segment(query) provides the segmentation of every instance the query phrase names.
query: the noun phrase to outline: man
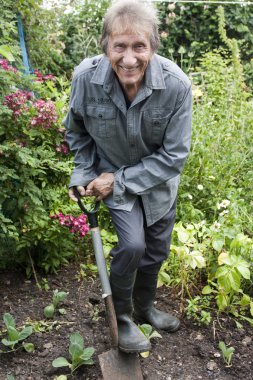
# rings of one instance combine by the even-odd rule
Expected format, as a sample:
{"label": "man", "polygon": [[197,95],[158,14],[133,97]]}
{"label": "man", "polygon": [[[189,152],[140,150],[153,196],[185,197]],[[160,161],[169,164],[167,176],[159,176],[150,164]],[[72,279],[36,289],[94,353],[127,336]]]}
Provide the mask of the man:
{"label": "man", "polygon": [[67,130],[67,140],[71,149],[75,154],[75,168],[71,178],[69,195],[72,200],[76,201],[73,191],[74,186],[82,196],[95,196],[99,200],[103,200],[108,207],[118,236],[118,245],[112,251],[110,279],[119,332],[119,349],[125,352],[141,352],[150,350],[150,343],[134,323],[132,318],[133,308],[135,319],[152,324],[156,328],[174,332],[179,328],[180,321],[174,316],[158,310],[154,306],[158,273],[162,263],[168,255],[171,234],[175,219],[176,200],[180,174],[189,151],[190,145],[191,115],[191,85],[184,73],[172,62],[155,54],[159,44],[158,21],[155,9],[151,6],[138,1],[123,0],[115,3],[109,8],[105,16],[101,41],[104,54],[90,59],[86,59],[76,68],[72,85],[72,93],[69,110],[65,123]]}

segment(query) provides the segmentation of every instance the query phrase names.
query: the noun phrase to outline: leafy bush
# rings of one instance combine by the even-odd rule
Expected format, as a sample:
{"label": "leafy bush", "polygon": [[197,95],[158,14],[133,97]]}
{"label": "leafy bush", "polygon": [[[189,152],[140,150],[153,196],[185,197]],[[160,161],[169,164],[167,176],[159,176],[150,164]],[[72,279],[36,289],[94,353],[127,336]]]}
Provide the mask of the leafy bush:
{"label": "leafy bush", "polygon": [[30,270],[33,261],[47,271],[56,269],[62,264],[66,264],[69,257],[80,248],[79,239],[56,220],[50,217],[61,211],[67,214],[71,214],[79,212],[77,205],[70,205],[67,194],[67,186],[72,167],[67,146],[64,140],[64,130],[61,125],[62,116],[66,109],[66,103],[69,94],[64,90],[65,83],[51,76],[44,76],[37,71],[35,76],[24,77],[19,71],[13,70],[9,64],[5,62],[0,66],[0,83],[3,84],[1,96],[0,114],[1,194],[1,248],[0,259],[10,257],[11,252],[17,262],[24,264]]}

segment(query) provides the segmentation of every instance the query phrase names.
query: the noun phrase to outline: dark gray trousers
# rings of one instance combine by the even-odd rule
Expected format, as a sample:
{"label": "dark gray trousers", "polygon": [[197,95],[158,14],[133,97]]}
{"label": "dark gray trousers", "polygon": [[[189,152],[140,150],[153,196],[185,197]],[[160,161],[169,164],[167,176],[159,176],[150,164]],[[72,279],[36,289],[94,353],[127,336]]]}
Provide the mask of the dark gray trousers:
{"label": "dark gray trousers", "polygon": [[171,234],[174,226],[176,213],[176,200],[172,207],[165,216],[147,228],[141,198],[138,198],[130,212],[121,210],[110,209],[112,220],[115,227],[118,238],[118,245],[112,249],[110,253],[113,258],[111,264],[111,271],[118,275],[123,275],[132,273],[137,269],[147,273],[158,273],[162,263],[168,257],[169,251]]}

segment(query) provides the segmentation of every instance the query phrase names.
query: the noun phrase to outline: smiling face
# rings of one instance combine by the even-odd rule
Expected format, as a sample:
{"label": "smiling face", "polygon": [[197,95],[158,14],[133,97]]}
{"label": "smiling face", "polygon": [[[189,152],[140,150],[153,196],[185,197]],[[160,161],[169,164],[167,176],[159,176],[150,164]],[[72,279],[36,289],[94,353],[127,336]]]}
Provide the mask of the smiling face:
{"label": "smiling face", "polygon": [[140,35],[126,32],[125,33],[115,34],[109,37],[107,55],[114,70],[122,86],[128,95],[131,93],[136,94],[144,77],[145,71],[151,58],[153,53],[151,48],[150,41],[148,34],[144,34]]}

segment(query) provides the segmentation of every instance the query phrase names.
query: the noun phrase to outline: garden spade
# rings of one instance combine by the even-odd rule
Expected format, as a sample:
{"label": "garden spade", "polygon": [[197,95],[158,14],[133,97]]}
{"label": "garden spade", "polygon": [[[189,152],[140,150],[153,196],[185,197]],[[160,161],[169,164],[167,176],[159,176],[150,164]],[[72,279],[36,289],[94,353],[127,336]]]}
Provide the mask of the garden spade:
{"label": "garden spade", "polygon": [[106,313],[110,332],[112,349],[99,355],[99,361],[104,380],[143,380],[138,354],[132,354],[124,353],[118,350],[118,335],[117,322],[112,298],[112,294],[109,280],[100,232],[98,224],[98,213],[100,202],[96,202],[92,210],[87,210],[81,200],[80,195],[76,188],[74,188],[74,193],[78,201],[79,206],[83,212],[87,215],[92,237],[93,247],[100,280],[102,289],[102,297],[105,302]]}

